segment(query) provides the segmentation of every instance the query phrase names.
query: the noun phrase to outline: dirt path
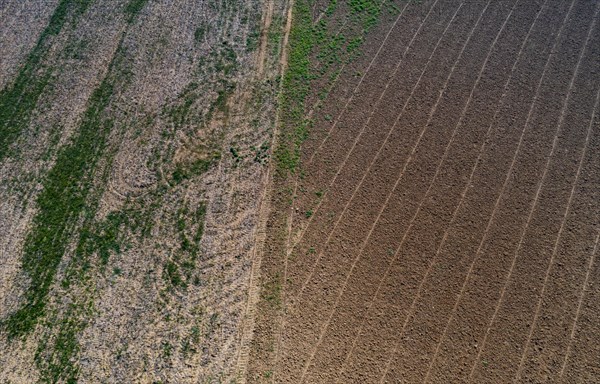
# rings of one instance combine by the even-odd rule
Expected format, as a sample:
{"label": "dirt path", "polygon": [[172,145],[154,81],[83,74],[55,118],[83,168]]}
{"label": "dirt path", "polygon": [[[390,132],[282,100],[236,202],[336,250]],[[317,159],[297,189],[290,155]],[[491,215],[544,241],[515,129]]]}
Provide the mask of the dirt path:
{"label": "dirt path", "polygon": [[[260,299],[261,285],[260,272],[266,237],[266,229],[271,207],[270,206],[272,189],[270,184],[273,168],[272,162],[264,173],[262,183],[263,189],[260,199],[258,214],[258,222],[254,236],[254,244],[252,254],[252,263],[248,283],[248,297],[243,316],[243,324],[236,371],[236,375],[239,383],[246,383],[248,378],[248,367],[250,356],[251,343],[254,335],[257,305]],[[286,19],[281,46],[281,56],[279,60],[279,68],[274,68],[282,77],[287,65],[287,55],[289,35],[291,29],[293,5],[293,0],[289,0],[286,5]],[[261,35],[261,45],[258,56],[257,79],[261,76],[264,70],[268,33],[264,31]],[[268,32],[273,14],[273,1],[269,1],[261,29]],[[278,120],[277,115],[274,120],[275,126],[272,137],[271,145],[273,149],[277,144],[277,124]]]}

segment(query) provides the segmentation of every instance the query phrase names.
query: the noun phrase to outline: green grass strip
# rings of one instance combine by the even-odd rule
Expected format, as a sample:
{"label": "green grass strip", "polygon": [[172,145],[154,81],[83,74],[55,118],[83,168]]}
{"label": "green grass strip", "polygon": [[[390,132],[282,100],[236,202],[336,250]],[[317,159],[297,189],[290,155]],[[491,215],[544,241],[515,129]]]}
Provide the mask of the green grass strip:
{"label": "green grass strip", "polygon": [[306,0],[297,0],[294,6],[294,14],[293,23],[289,38],[288,66],[282,81],[282,93],[280,97],[280,108],[282,129],[280,133],[281,137],[280,143],[276,149],[274,155],[277,173],[282,176],[295,171],[298,165],[300,155],[299,150],[300,144],[306,139],[308,131],[305,119],[305,100],[310,91],[310,82],[312,78],[310,57],[316,40],[309,5]]}
{"label": "green grass strip", "polygon": [[72,239],[72,230],[79,220],[82,212],[86,207],[86,199],[91,186],[91,177],[105,145],[107,136],[113,125],[112,121],[103,118],[102,113],[107,105],[113,92],[113,80],[108,76],[93,93],[90,99],[77,135],[58,155],[55,165],[49,172],[43,184],[43,190],[37,198],[38,211],[33,220],[32,228],[25,241],[22,267],[30,279],[30,284],[26,292],[24,305],[7,319],[4,324],[10,337],[23,336],[32,331],[44,313],[47,297],[61,259]]}
{"label": "green grass strip", "polygon": [[71,15],[75,18],[82,14],[89,5],[92,0],[61,0],[50,19],[49,23],[40,36],[36,45],[28,56],[25,63],[18,73],[14,83],[4,88],[0,93],[0,162],[8,156],[10,147],[28,125],[41,95],[51,80],[51,70],[45,66],[43,62],[50,47],[49,37],[58,35]]}

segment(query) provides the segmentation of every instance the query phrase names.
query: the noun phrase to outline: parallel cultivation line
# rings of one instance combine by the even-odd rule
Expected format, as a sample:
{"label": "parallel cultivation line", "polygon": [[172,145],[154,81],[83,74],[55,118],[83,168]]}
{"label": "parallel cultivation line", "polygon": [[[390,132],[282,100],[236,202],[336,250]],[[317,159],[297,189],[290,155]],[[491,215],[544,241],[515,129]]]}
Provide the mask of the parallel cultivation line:
{"label": "parallel cultivation line", "polygon": [[[549,280],[549,276],[557,254],[559,245],[564,229],[565,224],[570,213],[571,203],[577,187],[586,154],[588,150],[591,133],[595,116],[600,100],[600,88],[597,93],[595,106],[592,111],[584,145],[580,158],[575,179],[573,183],[562,220],[560,228],[554,244],[551,257],[547,267],[541,292],[537,303],[536,308],[528,337],[525,343],[520,361],[519,366],[514,382],[518,382],[521,378],[522,371],[528,349],[538,318],[543,299],[545,295],[547,285]],[[594,254],[592,252],[592,260]]]}
{"label": "parallel cultivation line", "polygon": [[[309,88],[305,84],[312,78],[309,57],[314,48],[315,42],[312,35],[316,33],[311,21],[310,12],[304,3],[294,3],[295,16],[289,39],[296,44],[290,44],[289,59],[282,83],[282,105],[280,109],[282,126],[294,127],[292,132],[284,129],[280,132],[281,142],[277,145],[274,153],[276,168],[276,176],[283,177],[290,173],[294,173],[299,162],[299,152],[303,142],[307,135],[306,128],[307,121],[304,117],[304,101],[309,93]],[[366,33],[374,24],[386,0],[382,0],[377,7],[364,5],[362,0],[351,2],[350,7],[353,15],[362,15],[358,19],[361,23],[362,33]],[[404,13],[401,12],[388,32],[385,40],[381,43],[376,56],[370,61],[372,65],[398,21]],[[283,291],[287,282],[287,275],[289,254],[285,254],[283,270]],[[291,230],[291,220],[289,221],[285,252],[287,252]],[[294,195],[298,186],[296,174],[293,191]],[[330,86],[331,90],[339,78],[339,73]],[[317,101],[311,108],[310,114],[321,101]],[[347,23],[346,22],[336,34],[338,36]],[[365,73],[354,91],[358,88],[364,79]],[[332,3],[328,9],[332,11],[335,3]],[[278,360],[278,353],[277,351],[276,364]],[[282,335],[277,336],[280,341]]]}
{"label": "parallel cultivation line", "polygon": [[[315,156],[321,149],[327,140],[333,130],[337,125],[341,117],[348,108],[349,104],[351,103],[354,98],[358,89],[371,69],[374,63],[379,56],[383,48],[392,32],[397,25],[399,20],[401,19],[408,5],[407,1],[401,12],[398,16],[385,36],[384,40],[383,40],[375,54],[369,63],[366,70],[362,75],[359,81],[353,90],[351,95],[343,106],[342,110],[333,123],[327,134],[325,138],[317,148],[309,159],[308,161],[309,165],[313,161]],[[439,0],[437,0],[432,7],[433,8]],[[424,24],[425,20],[421,24],[420,28]],[[386,88],[389,83],[386,84]]]}
{"label": "parallel cultivation line", "polygon": [[[322,204],[327,195],[328,187],[319,202],[315,208],[305,227],[301,231],[299,237],[287,252],[289,257],[296,246],[300,243]],[[411,40],[404,51],[400,60],[394,72],[395,73],[403,61],[417,36],[419,35],[426,21],[429,17],[433,9],[439,0],[436,0],[412,37]],[[350,149],[329,184],[330,188],[333,185],[340,174],[368,124],[368,121],[362,128]],[[345,111],[352,100],[358,87],[358,84],[354,91],[342,110],[338,118],[329,131],[329,133],[335,128],[335,126]],[[401,13],[388,33],[379,49],[377,55],[379,53],[393,29],[396,25],[403,13]],[[329,136],[328,134],[308,162],[311,163],[314,157],[324,144]],[[387,88],[393,79],[393,75],[386,85],[378,101],[379,102],[383,96]],[[374,62],[376,55],[361,78],[361,82],[368,72]],[[337,220],[331,233],[333,232],[341,220],[341,214],[339,220]],[[369,121],[376,110],[373,109],[369,117]],[[321,252],[317,259],[317,263],[320,258]],[[326,241],[328,244],[329,238]]]}
{"label": "parallel cultivation line", "polygon": [[0,162],[9,155],[10,147],[18,138],[23,130],[27,128],[40,97],[46,88],[53,81],[52,70],[44,61],[51,47],[51,37],[56,36],[60,33],[69,18],[74,21],[85,12],[93,0],[61,0],[50,19],[49,23],[40,36],[36,45],[28,56],[23,66],[19,71],[14,83],[5,87],[0,93]]}
{"label": "parallel cultivation line", "polygon": [[[278,109],[278,130],[272,155],[272,173],[271,178],[275,192],[273,196],[273,203],[281,208],[282,213],[288,206],[281,196],[289,196],[291,183],[290,175],[296,173],[300,159],[300,147],[307,136],[309,122],[305,118],[306,100],[311,90],[311,81],[315,79],[311,58],[320,38],[328,36],[317,35],[320,31],[313,25],[309,7],[306,0],[295,1],[293,7],[293,18],[289,35],[288,51],[284,51],[287,67],[280,84],[280,103]],[[379,17],[380,9],[373,0],[352,1],[351,8],[353,22],[360,22],[358,26],[363,33],[372,27]],[[283,268],[272,264],[268,267],[263,262],[262,298],[274,297],[278,306],[281,300],[281,277],[278,269]],[[275,213],[276,209],[272,209],[268,222],[278,222],[287,220]],[[285,249],[285,240],[280,232],[274,235],[274,244],[280,245]],[[261,300],[261,304],[273,308],[274,302]],[[267,291],[272,287],[278,287],[273,297]],[[256,343],[262,343],[262,338],[258,337]],[[266,327],[272,330],[272,324]]]}
{"label": "parallel cultivation line", "polygon": [[582,305],[587,289],[589,282],[590,275],[596,258],[600,236],[600,230],[597,235],[592,253],[591,253],[584,280],[581,287],[581,293],[579,298],[578,303],[570,333],[569,339],[566,352],[564,357],[559,375],[559,378],[562,378],[569,358],[571,349],[575,336],[577,329],[577,324],[581,311]]}
{"label": "parallel cultivation line", "polygon": [[[595,106],[590,117],[590,121],[587,132],[583,150],[580,157],[575,179],[573,183],[559,230],[554,244],[553,249],[545,274],[542,289],[537,302],[533,320],[530,326],[530,330],[526,341],[523,350],[516,376],[513,382],[518,382],[521,378],[522,369],[525,362],[525,358],[539,315],[540,308],[545,294],[549,278],[550,272],[554,264],[558,250],[559,243],[563,233],[566,220],[570,211],[572,201],[580,176],[586,153],[587,152],[593,124],[595,111],[598,105],[598,99],[600,92],[598,92]],[[566,113],[566,106],[561,117],[561,123],[564,123],[564,117]],[[586,42],[590,39],[592,29],[591,27]],[[578,72],[581,57],[577,65],[576,73]],[[506,281],[507,285],[510,277],[510,274]],[[597,20],[595,16],[594,22]],[[572,87],[569,88],[571,92]],[[575,80],[575,75],[573,81]]]}
{"label": "parallel cultivation line", "polygon": [[[328,96],[334,88],[347,65],[352,61],[356,53],[356,49],[363,41],[363,36],[358,36],[360,43],[352,48],[354,49],[350,52],[348,45],[347,49],[349,56],[342,64],[339,69],[334,72],[335,76],[329,81],[327,90],[323,93]],[[332,39],[335,40],[344,36],[342,33],[346,27],[352,26],[352,16],[364,10],[355,3],[351,16],[345,17],[344,21]],[[323,15],[328,15],[334,12],[335,8],[337,5],[337,1],[332,1],[327,8],[320,15],[313,25],[314,29],[318,24],[320,29],[324,28],[324,23],[321,22]],[[325,99],[320,99],[315,101],[306,114],[306,119],[310,120],[315,110],[319,108]],[[373,23],[368,17],[367,21],[363,21],[363,25],[368,27],[361,32],[365,34]],[[377,12],[380,13],[383,7],[389,0],[381,0],[376,8]],[[363,81],[364,75],[350,93],[353,95]],[[380,46],[374,58],[372,59],[371,64],[376,59],[385,43],[385,40]],[[400,12],[398,18],[401,18],[408,3],[408,1]],[[394,27],[393,25],[386,36],[390,34]],[[296,176],[295,185],[295,192],[297,187],[297,178]],[[330,129],[324,140],[327,140],[327,137],[331,131]],[[321,33],[316,32],[316,36],[321,36]],[[310,164],[314,154],[308,162]],[[343,114],[344,110],[339,114]],[[338,116],[334,121],[338,120]],[[367,74],[368,70],[364,73]]]}
{"label": "parallel cultivation line", "polygon": [[[282,292],[286,292],[289,259],[294,248],[298,243],[291,246],[293,228],[295,212],[291,204],[288,211],[286,242],[283,277],[283,285]],[[372,65],[379,55],[389,36],[403,15],[410,2],[406,2],[392,26],[387,33],[383,41],[379,46],[375,55],[370,62],[366,71],[352,91],[349,93],[352,99],[366,76],[369,72]],[[344,61],[340,68],[336,72],[335,77],[329,82],[327,90],[325,93],[328,96],[334,88],[346,67],[353,59],[350,53],[350,57]],[[325,144],[333,129],[346,110],[344,107],[334,120],[334,123],[325,136],[319,145],[319,149]],[[306,120],[311,120],[314,111],[322,105],[323,100],[319,99],[311,107],[306,115]],[[292,196],[296,196],[298,191],[300,174],[295,172],[294,176]],[[350,18],[346,18],[343,24],[335,36],[337,38],[348,24]],[[380,12],[387,0],[380,0],[378,7]],[[312,154],[307,164],[310,164],[318,151],[318,148]],[[312,220],[313,216],[311,216],[308,221],[305,228],[306,231]],[[330,8],[328,8],[318,17],[330,12]],[[337,3],[332,2],[329,7]],[[363,30],[363,34],[369,31]],[[320,206],[322,198],[318,205]],[[381,96],[383,98],[384,91]],[[301,149],[302,145],[298,148]]]}
{"label": "parallel cultivation line", "polygon": [[[453,213],[451,221],[445,231],[441,242],[437,248],[435,255],[428,268],[419,286],[416,296],[411,305],[411,314],[414,309],[417,301],[420,297],[424,284],[432,270],[434,263],[438,258],[447,238],[449,229],[456,218],[458,213],[464,202],[465,197],[479,163],[481,157],[485,150],[485,146],[488,144],[485,140],[481,148],[479,155],[472,169],[469,179],[462,192],[460,201]],[[530,27],[518,53],[517,58],[512,67],[511,72],[503,88],[503,97],[495,112],[488,130],[486,137],[489,137],[489,135],[499,112],[504,104],[507,89],[514,75],[517,65],[520,61],[522,54],[530,35],[542,12],[548,0],[546,0],[542,6],[538,11],[534,20]],[[438,353],[434,353],[434,358],[431,359],[424,381],[424,383],[428,382]],[[403,333],[408,321],[408,317],[402,329]]]}
{"label": "parallel cultivation line", "polygon": [[[435,103],[430,110],[427,121],[424,125],[401,170],[392,189],[387,196],[385,201],[382,206],[378,215],[367,235],[366,242],[372,233],[379,217],[389,202],[393,193],[398,186],[406,171],[409,165],[412,161],[422,139],[427,130],[429,125],[432,120],[447,87],[450,79],[456,68],[469,41],[473,34],[474,28],[470,33],[457,58],[444,84],[439,92]],[[347,211],[350,205],[360,186],[360,185],[353,191],[353,195],[342,211],[339,218],[336,222],[336,224],[326,240],[325,244],[329,243],[338,224],[342,222],[343,216]],[[317,264],[320,260],[324,252],[319,252],[319,257],[312,267],[309,275],[303,284],[297,298],[301,297],[308,284],[312,278],[316,269]],[[398,114],[391,130],[395,129],[402,115]],[[485,10],[490,5],[489,0],[478,21],[479,22]],[[365,243],[361,247],[363,250]],[[383,148],[383,144],[379,149]]]}
{"label": "parallel cultivation line", "polygon": [[[465,2],[461,2],[461,3],[452,16],[437,42],[422,71],[421,74],[413,88],[398,117],[402,115],[417,88],[421,81],[423,76],[426,71],[442,40],[450,26],[456,17],[456,16]],[[375,157],[369,165],[362,178],[350,199],[349,205],[355,194],[363,183],[369,173],[371,168],[379,157],[382,150],[395,128],[395,123],[390,129],[385,140],[379,149]],[[316,351],[322,340],[323,335],[322,334],[317,345],[314,349],[309,362],[314,358]],[[393,73],[392,78],[400,66],[401,60]],[[383,92],[378,102],[383,98]],[[365,127],[368,123],[368,120],[365,124]],[[325,331],[327,327],[325,327]]]}
{"label": "parallel cultivation line", "polygon": [[[278,176],[285,177],[290,173],[294,173],[299,165],[300,157],[300,146],[307,137],[309,121],[305,118],[306,99],[310,92],[310,81],[316,77],[311,68],[311,56],[320,38],[313,25],[309,7],[303,2],[295,2],[294,7],[294,19],[290,33],[290,40],[287,67],[282,80],[282,93],[280,97],[281,124],[287,127],[278,133],[281,137],[280,144],[273,153]],[[356,16],[356,22],[360,22],[363,33],[369,30],[377,21],[381,8],[374,5],[374,0],[353,0],[349,2],[351,14]]]}
{"label": "parallel cultivation line", "polygon": [[[287,277],[287,259],[291,253],[290,246],[295,211],[293,209],[292,205],[289,210],[289,215],[286,245],[286,255],[284,277],[284,283]],[[335,77],[329,82],[328,87],[325,93],[328,97],[340,78],[346,66],[352,59],[350,56],[340,67],[336,72]],[[320,100],[315,101],[306,114],[306,119],[311,120],[315,110],[316,110],[322,105],[324,100],[318,99]],[[292,196],[296,196],[299,185],[299,175],[297,172],[294,176],[294,186]],[[339,30],[336,34],[334,39],[341,35],[342,32],[349,22],[349,18],[346,18]],[[387,0],[382,0],[379,5],[379,9],[381,9]],[[360,81],[351,93],[352,95],[357,91]],[[336,121],[340,118],[344,111],[343,109],[334,121]],[[399,17],[401,17],[408,4],[407,2],[405,6],[402,10]],[[327,137],[331,134],[331,129],[330,129],[323,140],[327,140]],[[326,9],[320,16],[320,17],[328,12]],[[311,156],[311,160],[316,153],[316,150]],[[312,163],[309,159],[308,164]],[[331,3],[329,7],[333,6]],[[392,27],[389,32],[394,28]],[[378,55],[379,49],[376,55]]]}
{"label": "parallel cultivation line", "polygon": [[[122,34],[104,79],[91,95],[86,110],[83,114],[79,129],[72,141],[58,155],[54,166],[48,173],[43,184],[43,189],[37,199],[38,212],[33,219],[32,227],[26,238],[22,259],[22,267],[31,280],[24,296],[25,303],[2,322],[10,338],[25,336],[32,331],[41,317],[45,314],[46,300],[60,262],[69,245],[71,232],[79,220],[82,213],[86,213],[86,202],[91,186],[94,171],[105,146],[107,138],[114,124],[113,120],[105,118],[103,114],[110,102],[114,89],[120,78],[118,70],[124,56],[123,41],[127,28]],[[134,20],[135,15],[129,13],[128,24]],[[140,7],[135,7],[136,13]]]}
{"label": "parallel cultivation line", "polygon": [[[441,166],[456,135],[458,128],[461,124],[463,118],[472,98],[473,93],[482,75],[494,46],[511,15],[514,9],[514,5],[513,8],[506,18],[494,41],[491,45],[485,60],[479,72],[478,78],[472,89],[469,97],[458,121],[454,129],[451,137],[445,149],[441,162],[437,166],[435,174],[423,199],[416,212],[412,218],[408,228],[398,249],[401,247],[413,223],[419,212],[426,197],[433,186],[441,168]],[[447,86],[449,80],[452,76],[458,62],[460,62],[462,55],[481,19],[488,7],[490,3],[489,1],[486,6],[482,11],[477,22],[470,32],[468,37],[458,57],[455,62],[437,101],[433,108],[428,121],[425,125],[425,127],[429,126],[429,123],[436,110],[444,90]],[[334,309],[327,323],[329,323],[338,304],[339,300],[356,265],[358,260],[362,254],[374,227],[372,227],[356,258],[353,263],[350,271],[342,288],[342,291],[338,297],[334,305]],[[388,202],[399,182],[402,176],[402,173],[395,183],[394,188],[388,196],[384,205],[375,221],[377,223]],[[320,342],[323,336],[324,330],[319,340]]]}
{"label": "parallel cultivation line", "polygon": [[[417,37],[436,4],[440,0],[436,0],[412,37],[403,54],[375,104],[367,120],[362,127],[358,135],[344,160],[338,169],[335,176],[329,184],[330,188],[342,171],[352,152],[376,111],[391,82],[392,82],[412,44]],[[335,126],[348,107],[360,85],[364,79],[380,53],[393,30],[396,26],[404,13],[404,11],[408,5],[408,2],[392,25],[379,47],[375,56],[370,62],[367,69],[354,89],[351,96],[338,116],[334,124]],[[288,260],[293,250],[300,242],[315,216],[314,213],[302,231],[299,238],[290,249],[288,248],[285,260],[284,277],[284,285],[287,280],[288,266]],[[328,244],[344,213],[346,211],[358,189],[357,187],[339,217],[324,244]],[[314,210],[315,214],[321,206],[323,199],[320,199]],[[363,181],[369,172],[370,166],[363,175]],[[288,230],[288,242],[291,236],[291,226]],[[315,264],[319,262],[322,252],[320,252]],[[320,148],[324,144],[329,134],[321,143]],[[384,147],[385,142],[380,148],[378,152]],[[323,194],[324,198],[327,194],[327,190]],[[394,128],[391,128],[390,135]],[[333,130],[333,126],[329,132]],[[317,154],[318,148],[315,152]]]}
{"label": "parallel cultivation line", "polygon": [[[580,64],[587,48],[596,20],[595,16],[589,29],[583,48],[580,53],[577,64],[569,85],[567,96],[564,102],[553,140],[551,151],[546,161],[530,210],[525,226],[522,230],[518,245],[513,257],[510,268],[507,275],[498,300],[492,317],[488,325],[486,332],[471,370],[469,380],[472,380],[482,352],[485,348],[488,336],[496,320],[500,307],[503,302],[507,288],[519,255],[534,212],[539,200],[539,197],[545,181],[547,173],[554,155],[558,140],[559,133],[563,128],[567,107],[571,98],[574,84],[579,71]],[[594,15],[596,16],[598,12],[599,7]]]}
{"label": "parallel cultivation line", "polygon": [[[344,207],[328,236],[324,244],[329,244],[335,231],[341,222],[360,186],[360,185],[355,188],[352,195]],[[429,10],[426,16],[419,26],[417,30],[413,35],[410,42],[403,53],[402,58],[398,64],[398,66],[402,63],[412,44],[422,29],[422,27],[431,14],[434,7],[438,0],[436,1]],[[320,261],[323,255],[323,250],[318,255],[308,276],[303,283],[301,288],[294,301],[297,301],[302,294],[314,274],[317,265]],[[342,164],[338,170],[334,178],[330,183],[330,187],[334,183],[336,178],[341,172],[352,151],[358,140],[355,140],[353,148],[348,153]],[[299,244],[310,223],[310,220],[295,245]],[[395,122],[390,130],[390,134],[394,130],[401,115],[399,114],[397,117]],[[319,208],[323,200],[322,198],[315,210],[315,213]],[[385,144],[384,142],[379,148],[378,153],[381,151]],[[363,175],[363,179],[365,178],[369,171],[368,169]],[[366,125],[361,128],[361,133],[365,130]],[[392,81],[391,78],[388,83]],[[315,216],[314,213],[311,218]]]}
{"label": "parallel cultivation line", "polygon": [[[326,332],[337,309],[341,297],[346,289],[349,280],[364,251],[373,232],[392,196],[404,174],[404,170],[411,161],[412,153],[405,165],[405,167],[396,181],[392,190],[388,195],[385,202],[375,220],[365,240],[364,240],[356,257],[353,261],[352,265],[338,296],[328,319],[326,323],[323,327],[318,341],[311,356],[311,362],[314,357],[317,349],[321,343]],[[465,113],[470,102],[471,95],[464,108],[460,118],[454,129],[451,137],[446,147],[441,160],[436,169],[436,171],[427,191],[418,208],[412,218],[401,242],[402,245],[407,235],[423,204],[427,197],[428,193],[434,184],[442,164],[447,155],[449,149],[454,141],[454,138],[461,120]],[[483,9],[477,22],[470,32],[469,38],[465,42],[462,49],[453,66],[448,76],[447,80],[443,89],[445,89],[449,80],[454,72],[456,65],[460,60],[465,49],[468,44],[473,33],[491,1],[488,1],[487,6]],[[464,3],[463,1],[456,10],[438,41],[435,48],[436,48],[455,18]],[[438,103],[441,99],[442,91],[437,101],[432,110],[433,111],[437,110]],[[422,136],[420,136],[414,148],[415,150],[417,148]],[[480,77],[485,67],[484,63],[480,72]],[[397,121],[404,110],[404,107],[397,119]],[[430,113],[430,119],[433,117],[434,113]],[[425,127],[429,126],[429,120],[425,125]],[[392,130],[394,129],[396,124],[393,125]],[[391,133],[391,131],[389,131],[388,138]],[[376,159],[379,155],[379,152],[376,157]],[[384,143],[380,149],[383,148]],[[424,133],[425,129],[421,132]],[[357,189],[360,187],[360,184]]]}
{"label": "parallel cultivation line", "polygon": [[[474,269],[476,261],[478,260],[483,248],[483,244],[486,242],[490,227],[493,222],[501,200],[507,186],[523,142],[524,137],[531,120],[535,106],[540,96],[541,86],[547,72],[552,55],[548,55],[544,67],[542,74],[536,88],[536,92],[531,104],[527,117],[509,168],[499,194],[496,200],[482,238],[479,244],[464,280],[459,294],[456,300],[435,351],[430,363],[430,366],[435,361],[440,350],[441,346],[447,335],[448,329],[456,314],[460,300],[464,295],[471,275]],[[550,52],[554,52],[564,29],[566,23],[562,23],[561,27]],[[567,21],[573,7],[575,0],[573,0],[565,18]]]}
{"label": "parallel cultivation line", "polygon": [[[456,124],[449,142],[436,169],[434,176],[407,228],[391,262],[387,270],[388,272],[395,260],[399,257],[399,253],[422,207],[434,185],[443,164],[447,156],[452,143],[453,143],[459,126],[461,126],[464,118],[473,98],[474,92],[482,78],[484,70],[486,69],[490,57],[498,41],[508,22],[511,18],[519,0],[516,0],[497,33],[489,48],[484,61],[475,81],[471,89],[466,103],[461,112],[459,119]],[[390,358],[386,364],[386,367],[380,381],[383,383],[389,371],[391,363],[399,345],[398,341],[390,354]],[[488,2],[486,6],[480,15],[477,23],[472,29],[463,49],[467,46],[474,32],[491,2]],[[449,76],[451,76],[455,68],[453,67]],[[410,311],[406,318],[409,318]]]}
{"label": "parallel cultivation line", "polygon": [[[414,312],[417,301],[420,297],[423,286],[429,275],[434,264],[438,257],[447,237],[449,228],[456,218],[466,196],[466,192],[471,184],[482,155],[485,151],[496,118],[504,103],[504,97],[496,108],[492,121],[488,127],[484,140],[480,148],[478,156],[473,166],[468,180],[461,194],[461,198],[452,215],[451,220],[433,257],[420,283],[402,328],[401,334],[404,332],[411,315]],[[522,43],[516,59],[513,65],[509,76],[504,86],[503,97],[521,57],[524,48],[544,6],[542,6]],[[340,377],[345,368],[345,366],[350,359],[358,339],[361,334],[365,324],[366,316],[364,317],[358,332],[353,341],[351,350],[348,353],[340,371]],[[374,304],[377,297],[391,269],[391,264],[386,270],[374,294],[367,310],[368,313]],[[392,263],[397,259],[398,253],[397,251],[395,258]],[[545,6],[548,0],[545,0]]]}

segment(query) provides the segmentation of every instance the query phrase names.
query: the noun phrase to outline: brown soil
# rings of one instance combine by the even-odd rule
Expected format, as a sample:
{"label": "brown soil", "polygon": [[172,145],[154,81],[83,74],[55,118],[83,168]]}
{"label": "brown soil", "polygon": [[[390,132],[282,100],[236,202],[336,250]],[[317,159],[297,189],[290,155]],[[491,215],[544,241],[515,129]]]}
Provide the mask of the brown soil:
{"label": "brown soil", "polygon": [[[315,120],[316,125],[302,149],[304,178],[299,180],[291,217],[290,239],[284,276],[284,306],[274,383],[551,382],[600,382],[600,327],[598,251],[600,199],[600,76],[600,46],[599,3],[584,1],[430,1],[409,4],[398,20],[386,21],[372,33],[364,50],[371,53],[353,63],[362,67],[344,70]],[[356,80],[356,71],[362,69],[365,77]]]}

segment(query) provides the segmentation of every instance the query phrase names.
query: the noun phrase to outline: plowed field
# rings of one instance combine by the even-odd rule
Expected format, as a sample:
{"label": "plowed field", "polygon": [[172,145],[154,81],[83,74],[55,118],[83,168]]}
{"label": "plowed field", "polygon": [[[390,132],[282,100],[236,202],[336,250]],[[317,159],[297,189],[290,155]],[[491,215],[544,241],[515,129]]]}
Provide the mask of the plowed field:
{"label": "plowed field", "polygon": [[482,383],[543,382],[600,383],[600,265],[598,261],[600,224],[600,2],[588,0],[495,0],[485,1],[429,0],[398,3],[399,14],[382,22],[366,39],[362,57],[343,68],[321,109],[314,114],[315,124],[301,150],[301,170],[290,215],[289,244],[283,269],[282,312],[272,376],[276,383]]}

